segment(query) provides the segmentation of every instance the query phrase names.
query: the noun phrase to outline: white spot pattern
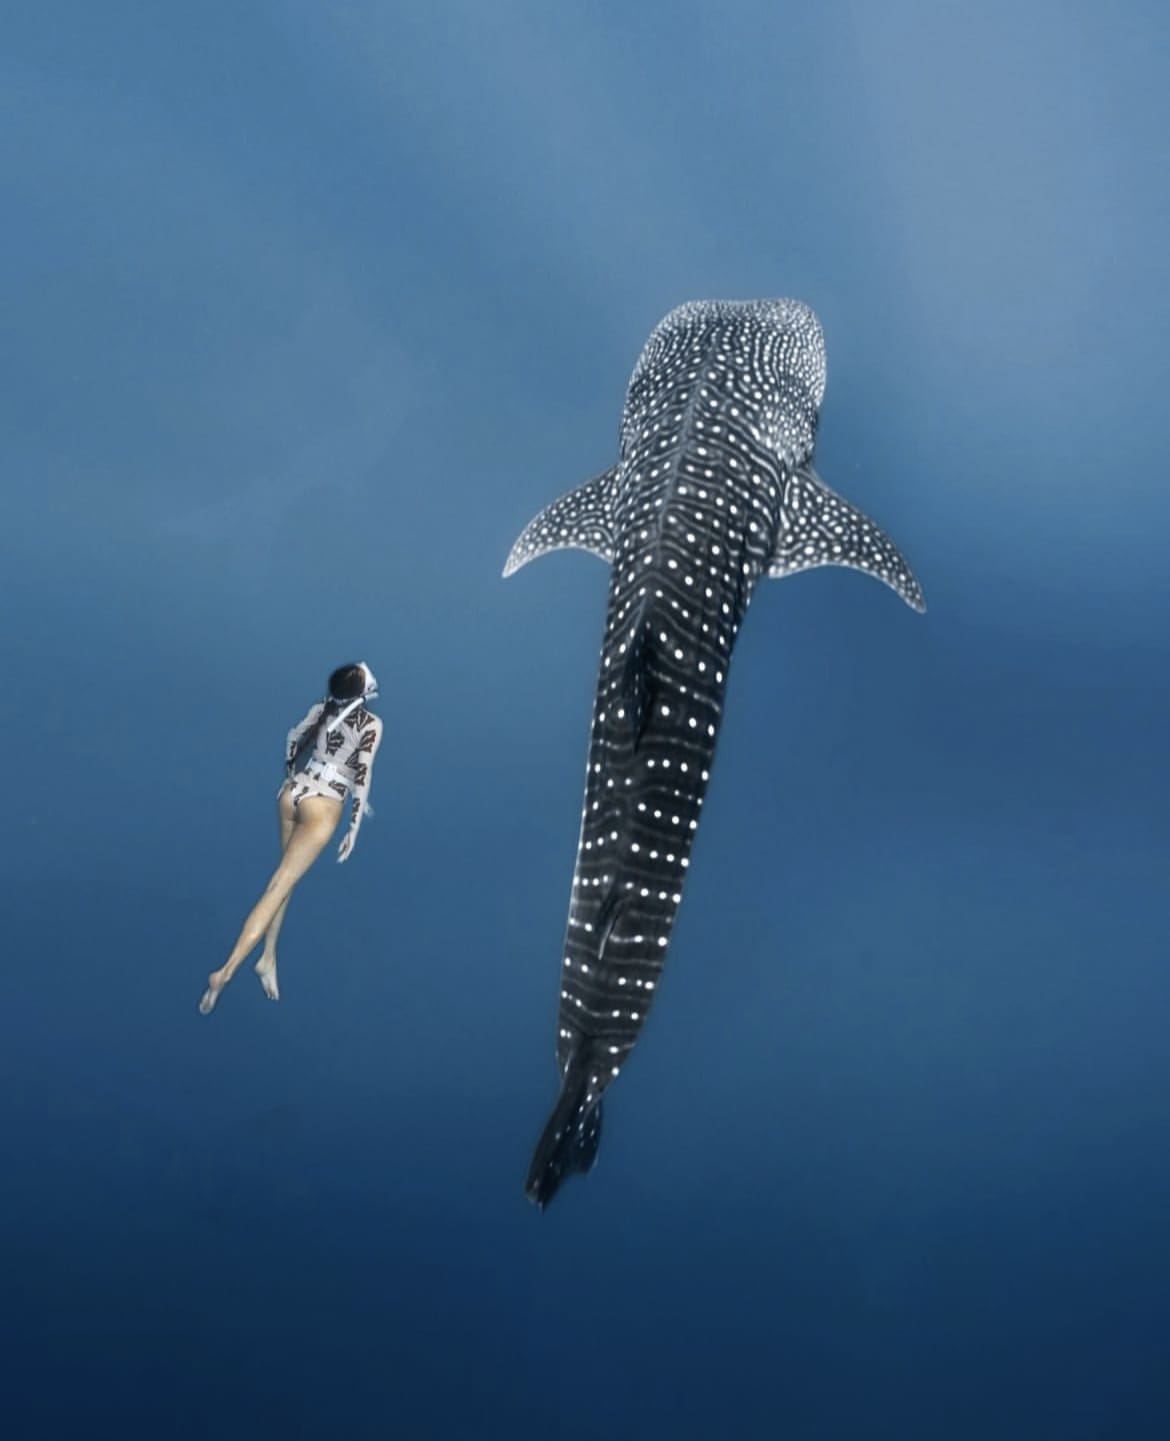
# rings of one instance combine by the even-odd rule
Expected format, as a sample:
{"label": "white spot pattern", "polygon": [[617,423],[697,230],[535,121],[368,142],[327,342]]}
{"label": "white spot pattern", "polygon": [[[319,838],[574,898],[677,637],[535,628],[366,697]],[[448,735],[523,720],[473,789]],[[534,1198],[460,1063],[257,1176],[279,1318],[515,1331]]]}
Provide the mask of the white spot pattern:
{"label": "white spot pattern", "polygon": [[[667,953],[721,722],[728,661],[758,578],[827,563],[856,565],[887,581],[915,605],[922,598],[903,560],[880,532],[820,482],[810,466],[825,378],[824,338],[814,313],[798,301],[692,302],[673,310],[652,332],[631,377],[620,429],[619,464],[547,508],[526,527],[509,557],[505,575],[547,550],[575,544],[613,563],[586,778],[586,792],[565,948],[557,1053],[563,1074],[573,1062],[605,1059],[574,1119],[578,1134],[638,1038]],[[646,999],[635,1011],[627,1007],[632,987]]]}

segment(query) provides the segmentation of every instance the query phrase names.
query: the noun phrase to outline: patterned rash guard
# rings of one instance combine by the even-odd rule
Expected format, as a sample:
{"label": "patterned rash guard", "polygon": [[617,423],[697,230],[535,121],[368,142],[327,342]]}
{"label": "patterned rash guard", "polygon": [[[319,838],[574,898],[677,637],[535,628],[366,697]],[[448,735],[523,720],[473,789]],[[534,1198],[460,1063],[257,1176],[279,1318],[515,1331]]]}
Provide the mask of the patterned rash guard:
{"label": "patterned rash guard", "polygon": [[[286,747],[286,785],[291,785],[294,808],[308,795],[320,795],[342,800],[352,793],[353,803],[348,832],[351,849],[364,815],[371,812],[369,796],[373,760],[382,736],[382,722],[362,704],[328,727],[318,725],[326,707],[320,701],[312,707],[301,722],[289,732]],[[315,730],[315,741],[307,757],[302,754]]]}

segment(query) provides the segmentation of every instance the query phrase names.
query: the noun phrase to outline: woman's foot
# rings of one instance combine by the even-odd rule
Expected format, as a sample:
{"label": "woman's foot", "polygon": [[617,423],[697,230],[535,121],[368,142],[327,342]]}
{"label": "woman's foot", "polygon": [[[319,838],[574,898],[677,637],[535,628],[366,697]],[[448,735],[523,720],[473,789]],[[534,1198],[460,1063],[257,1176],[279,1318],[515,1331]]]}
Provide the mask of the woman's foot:
{"label": "woman's foot", "polygon": [[265,953],[260,957],[254,968],[266,996],[271,1000],[279,1001],[279,991],[277,979],[276,958]]}
{"label": "woman's foot", "polygon": [[223,975],[222,971],[215,971],[209,977],[209,984],[199,1004],[199,1012],[204,1015],[208,1015],[214,1008],[227,979]]}

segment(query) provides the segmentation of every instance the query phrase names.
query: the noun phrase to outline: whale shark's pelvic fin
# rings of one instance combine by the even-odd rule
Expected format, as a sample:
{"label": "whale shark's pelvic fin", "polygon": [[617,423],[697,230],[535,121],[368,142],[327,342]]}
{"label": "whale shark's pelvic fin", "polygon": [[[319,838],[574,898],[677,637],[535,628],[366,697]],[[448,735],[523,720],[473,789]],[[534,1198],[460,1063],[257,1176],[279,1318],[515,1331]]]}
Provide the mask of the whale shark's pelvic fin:
{"label": "whale shark's pelvic fin", "polygon": [[812,567],[831,564],[855,568],[888,584],[915,610],[925,612],[926,604],[918,582],[895,545],[875,524],[823,482],[810,464],[795,470],[786,483],[783,499],[784,520],[767,570],[770,577],[781,578]]}
{"label": "whale shark's pelvic fin", "polygon": [[507,578],[529,561],[555,549],[576,548],[587,550],[608,562],[613,560],[614,534],[611,498],[617,470],[615,466],[551,503],[533,518],[518,537],[505,564],[503,575]]}

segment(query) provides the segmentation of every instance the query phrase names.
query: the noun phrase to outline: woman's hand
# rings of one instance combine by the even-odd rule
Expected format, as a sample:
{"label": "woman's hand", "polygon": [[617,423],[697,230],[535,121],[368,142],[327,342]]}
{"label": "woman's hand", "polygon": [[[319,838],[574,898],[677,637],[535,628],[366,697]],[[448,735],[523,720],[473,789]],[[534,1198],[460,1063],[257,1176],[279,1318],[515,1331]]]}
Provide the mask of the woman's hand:
{"label": "woman's hand", "polygon": [[350,828],[346,833],[339,846],[338,855],[338,863],[344,863],[350,855],[356,842],[356,828]]}

